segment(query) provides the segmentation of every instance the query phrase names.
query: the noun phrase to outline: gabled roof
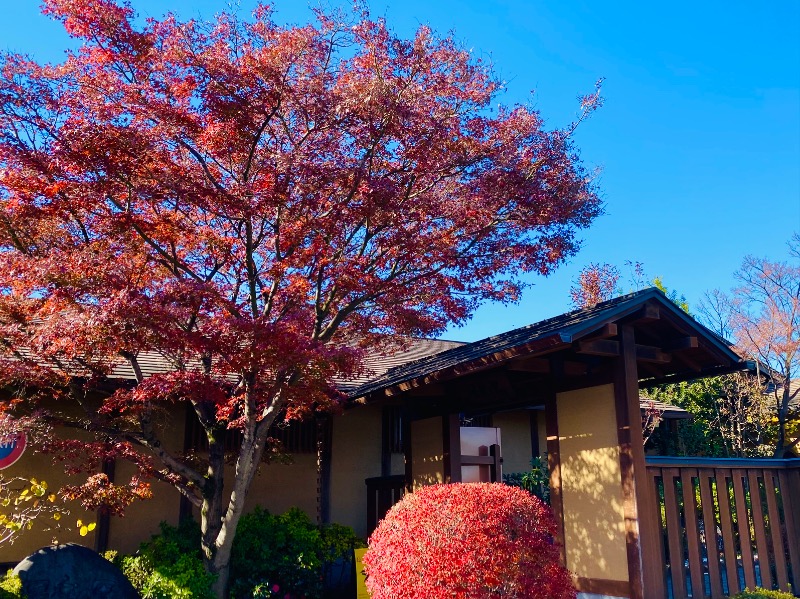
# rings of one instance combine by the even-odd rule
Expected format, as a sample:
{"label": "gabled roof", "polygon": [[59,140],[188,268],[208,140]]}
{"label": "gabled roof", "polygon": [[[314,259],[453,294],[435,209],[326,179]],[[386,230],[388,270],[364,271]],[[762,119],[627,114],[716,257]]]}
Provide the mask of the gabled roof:
{"label": "gabled roof", "polygon": [[427,383],[430,376],[436,374],[438,379],[454,378],[464,373],[486,368],[522,356],[543,355],[568,347],[573,343],[609,323],[617,321],[638,311],[647,303],[653,303],[666,310],[675,326],[702,336],[704,346],[725,362],[740,365],[741,359],[731,348],[731,344],[681,310],[661,291],[656,288],[649,288],[608,300],[588,308],[573,311],[526,326],[478,341],[455,347],[430,356],[389,369],[383,374],[349,392],[350,398],[356,398],[411,381]]}

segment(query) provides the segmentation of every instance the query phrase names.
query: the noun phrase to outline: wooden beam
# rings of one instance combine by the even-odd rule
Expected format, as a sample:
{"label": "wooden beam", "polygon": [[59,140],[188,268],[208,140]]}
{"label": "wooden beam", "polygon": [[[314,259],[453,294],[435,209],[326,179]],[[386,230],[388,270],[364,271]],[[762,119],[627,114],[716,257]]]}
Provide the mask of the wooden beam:
{"label": "wooden beam", "polygon": [[437,397],[444,396],[446,393],[445,387],[440,384],[435,384],[422,387],[416,387],[409,390],[407,395],[414,397]]}
{"label": "wooden beam", "polygon": [[550,361],[545,358],[529,358],[525,359],[519,359],[510,361],[507,366],[507,370],[514,372],[526,372],[531,373],[546,374],[551,371]]}
{"label": "wooden beam", "polygon": [[615,357],[619,355],[620,351],[618,341],[606,339],[590,339],[592,340],[579,341],[577,353],[582,354],[610,357]]}
{"label": "wooden beam", "polygon": [[564,375],[569,376],[584,376],[589,373],[589,369],[587,364],[581,362],[569,361],[563,361],[562,366]]}
{"label": "wooden beam", "polygon": [[[620,355],[620,342],[606,339],[593,339],[579,342],[577,353],[582,354],[609,357],[616,357]],[[656,347],[636,344],[636,358],[638,361],[658,363],[670,363],[672,358],[669,354]]]}
{"label": "wooden beam", "polygon": [[638,313],[634,320],[635,322],[650,321],[655,321],[660,320],[661,316],[660,310],[659,306],[653,304],[647,303],[642,308]]}
{"label": "wooden beam", "polygon": [[636,357],[637,361],[659,363],[663,364],[670,363],[672,359],[671,355],[663,351],[659,347],[640,345],[636,344],[635,349]]}
{"label": "wooden beam", "polygon": [[697,336],[686,336],[674,340],[663,347],[664,351],[680,351],[688,349],[693,349],[699,347],[699,342]]}
{"label": "wooden beam", "polygon": [[612,337],[616,337],[618,334],[618,327],[616,323],[607,323],[603,328],[598,331],[596,335],[593,335],[593,338],[598,339],[603,339]]}

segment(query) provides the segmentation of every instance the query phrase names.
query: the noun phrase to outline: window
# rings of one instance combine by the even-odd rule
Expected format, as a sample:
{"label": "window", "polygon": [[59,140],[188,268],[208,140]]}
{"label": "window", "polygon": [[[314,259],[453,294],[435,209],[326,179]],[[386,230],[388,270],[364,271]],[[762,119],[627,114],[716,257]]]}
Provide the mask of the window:
{"label": "window", "polygon": [[[317,443],[316,420],[293,421],[286,423],[273,424],[268,435],[279,441],[287,453],[300,454],[312,454],[317,452]],[[187,449],[202,451],[208,449],[208,442],[205,434],[195,414],[189,409],[187,420],[186,441]],[[238,451],[242,440],[242,433],[236,430],[226,431],[224,444],[226,453]]]}

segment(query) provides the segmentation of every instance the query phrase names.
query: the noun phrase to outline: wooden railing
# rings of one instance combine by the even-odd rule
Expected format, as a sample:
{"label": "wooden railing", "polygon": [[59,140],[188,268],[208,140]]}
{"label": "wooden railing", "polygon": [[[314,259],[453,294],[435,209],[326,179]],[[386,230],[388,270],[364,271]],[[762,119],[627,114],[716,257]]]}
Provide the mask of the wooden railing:
{"label": "wooden railing", "polygon": [[367,478],[365,482],[367,486],[367,534],[370,535],[376,527],[378,522],[384,517],[390,508],[402,498],[405,492],[406,479],[404,475],[394,475],[390,476]]}
{"label": "wooden railing", "polygon": [[662,537],[658,550],[664,574],[663,596],[670,599],[721,598],[755,586],[800,592],[800,460],[675,458],[647,457],[648,480],[656,496],[657,513],[639,516],[656,518]]}

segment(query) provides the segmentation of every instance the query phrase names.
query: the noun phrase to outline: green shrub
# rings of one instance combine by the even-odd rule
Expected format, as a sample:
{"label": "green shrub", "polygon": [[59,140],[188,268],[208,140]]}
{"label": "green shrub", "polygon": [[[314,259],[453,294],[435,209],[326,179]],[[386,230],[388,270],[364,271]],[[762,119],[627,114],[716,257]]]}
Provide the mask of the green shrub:
{"label": "green shrub", "polygon": [[192,519],[187,519],[176,528],[161,522],[161,534],[153,537],[149,542],[143,543],[135,556],[115,556],[112,560],[121,570],[144,599],[212,599],[211,586],[215,577],[205,572],[200,552],[200,528]]}
{"label": "green shrub", "polygon": [[24,599],[25,595],[22,591],[22,583],[20,577],[14,574],[12,570],[8,570],[5,576],[0,581],[0,599]]}
{"label": "green shrub", "polygon": [[261,596],[261,589],[279,587],[281,596],[285,593],[314,599],[322,596],[326,566],[337,559],[350,555],[355,546],[365,546],[348,527],[333,524],[320,527],[311,522],[307,515],[296,507],[277,517],[259,507],[253,512],[241,518],[233,545],[231,561],[231,598],[238,599]]}
{"label": "green shrub", "polygon": [[[243,517],[239,522],[232,550],[230,580],[232,599],[251,599],[292,596],[316,599],[322,596],[329,565],[337,559],[351,557],[353,548],[366,546],[364,542],[357,538],[351,528],[335,524],[320,526],[313,524],[305,513],[296,508],[276,517],[260,507]],[[135,556],[120,556],[110,550],[103,555],[118,566],[144,599],[204,599],[213,597],[210,591],[214,578],[205,572],[200,551],[200,528],[194,520],[188,518],[177,528],[161,523],[161,533],[142,545]]]}
{"label": "green shrub", "polygon": [[549,504],[550,497],[549,480],[549,470],[546,458],[536,456],[530,460],[531,470],[527,472],[521,472],[506,474],[503,477],[503,482],[508,485],[516,487],[523,488],[543,501]]}
{"label": "green shrub", "polygon": [[732,599],[796,599],[793,594],[783,591],[768,590],[760,588],[757,588],[753,590],[746,589],[742,592],[730,598]]}

